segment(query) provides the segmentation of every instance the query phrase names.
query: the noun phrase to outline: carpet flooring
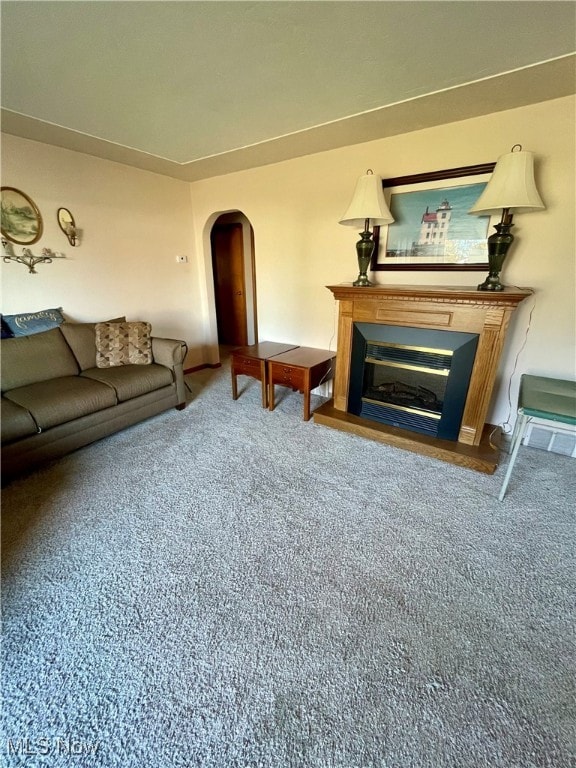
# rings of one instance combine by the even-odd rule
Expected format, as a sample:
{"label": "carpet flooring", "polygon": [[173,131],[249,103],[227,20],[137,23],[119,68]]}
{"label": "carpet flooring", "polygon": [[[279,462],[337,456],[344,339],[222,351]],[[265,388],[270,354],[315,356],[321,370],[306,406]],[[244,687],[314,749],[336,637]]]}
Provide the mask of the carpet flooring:
{"label": "carpet flooring", "polygon": [[492,477],[302,421],[302,396],[283,389],[274,413],[261,408],[259,382],[240,377],[241,398],[232,402],[228,367],[187,376],[192,392],[185,411],[169,411],[15,480],[3,490],[3,653],[2,766],[139,768],[575,768],[575,736],[574,529],[575,466],[573,459],[528,448],[521,450],[505,501],[496,500],[507,459]]}

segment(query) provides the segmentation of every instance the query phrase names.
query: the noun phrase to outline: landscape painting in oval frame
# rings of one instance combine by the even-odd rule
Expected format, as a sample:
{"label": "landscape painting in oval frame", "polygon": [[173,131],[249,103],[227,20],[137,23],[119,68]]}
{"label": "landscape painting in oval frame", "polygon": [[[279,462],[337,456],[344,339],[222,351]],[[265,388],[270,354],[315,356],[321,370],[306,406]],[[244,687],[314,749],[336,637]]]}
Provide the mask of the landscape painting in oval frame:
{"label": "landscape painting in oval frame", "polygon": [[14,187],[1,187],[1,232],[2,236],[13,243],[25,245],[33,244],[39,240],[42,234],[43,224],[40,212],[33,200],[24,193]]}

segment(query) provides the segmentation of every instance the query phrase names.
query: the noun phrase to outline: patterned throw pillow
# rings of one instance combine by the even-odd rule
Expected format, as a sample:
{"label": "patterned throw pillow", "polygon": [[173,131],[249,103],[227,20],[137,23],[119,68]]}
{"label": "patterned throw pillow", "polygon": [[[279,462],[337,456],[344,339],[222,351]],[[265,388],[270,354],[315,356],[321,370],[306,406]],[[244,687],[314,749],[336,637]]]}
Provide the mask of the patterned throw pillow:
{"label": "patterned throw pillow", "polygon": [[[96,322],[88,323],[65,322],[60,326],[60,330],[75,356],[82,371],[96,367]],[[114,323],[126,322],[126,316],[120,317],[99,322]]]}
{"label": "patterned throw pillow", "polygon": [[96,337],[96,365],[100,368],[114,367],[131,364],[144,365],[153,363],[151,335],[151,324],[143,322],[125,322],[123,323],[97,323],[95,327]]}
{"label": "patterned throw pillow", "polygon": [[61,312],[61,308],[53,308],[31,313],[25,313],[13,315],[3,315],[3,321],[8,327],[14,336],[26,336],[52,329],[59,326],[64,322],[64,318]]}

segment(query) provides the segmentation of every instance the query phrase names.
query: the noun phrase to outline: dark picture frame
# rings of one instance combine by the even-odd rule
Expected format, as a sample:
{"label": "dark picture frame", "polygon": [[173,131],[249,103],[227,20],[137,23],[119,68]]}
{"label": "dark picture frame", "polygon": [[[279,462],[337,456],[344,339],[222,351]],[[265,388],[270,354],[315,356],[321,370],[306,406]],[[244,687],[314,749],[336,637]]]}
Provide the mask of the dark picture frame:
{"label": "dark picture frame", "polygon": [[395,221],[384,227],[374,227],[375,246],[371,264],[371,271],[396,270],[484,270],[488,267],[487,238],[489,233],[490,217],[468,215],[467,211],[480,196],[495,166],[495,162],[385,179],[382,183],[385,197]]}

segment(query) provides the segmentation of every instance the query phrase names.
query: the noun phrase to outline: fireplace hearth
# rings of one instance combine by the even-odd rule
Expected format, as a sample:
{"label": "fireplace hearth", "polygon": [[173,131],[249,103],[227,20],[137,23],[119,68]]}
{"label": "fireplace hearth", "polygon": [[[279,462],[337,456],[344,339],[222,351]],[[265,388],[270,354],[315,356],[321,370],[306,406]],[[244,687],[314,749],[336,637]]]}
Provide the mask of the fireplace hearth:
{"label": "fireplace hearth", "polygon": [[520,302],[533,293],[531,289],[507,288],[501,292],[480,292],[473,288],[433,286],[373,286],[360,288],[346,284],[329,287],[339,304],[338,340],[333,399],[314,411],[314,422],[487,473],[495,472],[499,458],[497,429],[486,422],[506,333],[512,314]]}

